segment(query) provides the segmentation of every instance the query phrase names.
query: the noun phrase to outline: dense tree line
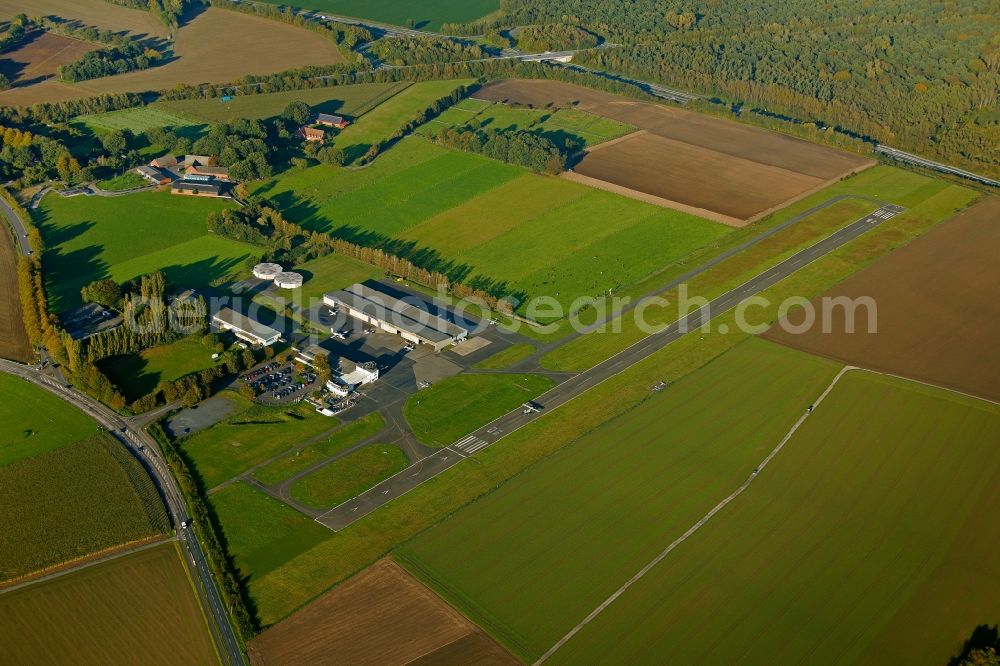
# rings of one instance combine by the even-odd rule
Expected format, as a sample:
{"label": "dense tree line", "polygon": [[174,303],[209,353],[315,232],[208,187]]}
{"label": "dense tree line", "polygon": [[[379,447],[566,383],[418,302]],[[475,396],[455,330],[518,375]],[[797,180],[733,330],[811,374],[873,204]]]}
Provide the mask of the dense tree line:
{"label": "dense tree line", "polygon": [[291,7],[259,3],[235,2],[228,0],[211,0],[212,6],[228,9],[280,21],[315,32],[332,40],[348,61],[363,62],[363,57],[353,51],[359,46],[372,40],[373,36],[368,30],[362,27],[330,22],[321,22],[304,17]]}
{"label": "dense tree line", "polygon": [[516,43],[518,48],[526,52],[536,52],[591,48],[598,45],[600,41],[599,37],[591,32],[577,25],[562,23],[548,23],[541,25],[532,25],[519,28],[516,32]]}
{"label": "dense tree line", "polygon": [[25,186],[51,178],[58,178],[67,182],[77,182],[89,176],[89,171],[83,169],[79,163],[61,142],[24,130],[0,125],[0,176],[5,180],[14,179],[16,183]]}
{"label": "dense tree line", "polygon": [[173,35],[178,27],[182,16],[187,7],[196,3],[200,4],[200,0],[106,0],[110,3],[132,8],[149,11],[168,27]]}
{"label": "dense tree line", "polygon": [[382,62],[393,65],[428,64],[443,63],[486,58],[490,55],[479,45],[445,38],[401,36],[403,37],[387,37],[374,42],[366,49]]}
{"label": "dense tree line", "polygon": [[995,0],[971,0],[955,3],[928,3],[924,0],[889,0],[875,3],[858,0],[791,3],[784,0],[758,0],[749,4],[740,0],[635,0],[624,4],[613,0],[503,0],[501,15],[472,25],[444,27],[457,33],[564,21],[565,16],[623,46],[586,52],[577,57],[582,64],[719,97],[732,103],[844,129],[865,137],[995,175],[1000,173],[1000,122],[982,121],[997,109],[1000,78],[1000,19]]}
{"label": "dense tree line", "polygon": [[447,273],[426,265],[422,266],[387,249],[358,243],[323,232],[309,231],[297,224],[286,220],[279,211],[266,200],[248,196],[246,206],[240,209],[208,214],[208,224],[216,233],[259,245],[265,250],[260,260],[296,264],[335,252],[370,264],[391,274],[434,288],[441,287],[458,297],[474,297],[480,299],[489,306],[503,312],[510,312],[511,308],[505,299],[509,294],[501,288],[493,290],[460,283]]}
{"label": "dense tree line", "polygon": [[254,180],[270,177],[273,168],[269,162],[273,144],[269,139],[268,124],[259,120],[238,119],[228,123],[220,123],[211,126],[206,134],[194,142],[192,149],[197,154],[212,155],[216,156],[220,165],[228,167],[231,178],[238,181]]}
{"label": "dense tree line", "polygon": [[135,41],[129,41],[118,45],[87,52],[77,61],[60,66],[59,75],[63,81],[75,82],[119,74],[148,68],[157,64],[161,58],[161,54],[156,50]]}
{"label": "dense tree line", "polygon": [[9,21],[6,31],[0,34],[0,50],[6,49],[18,43],[23,40],[34,26],[25,14],[20,13]]}
{"label": "dense tree line", "polygon": [[[557,174],[566,169],[566,156],[554,142],[545,137],[521,129],[497,130],[489,127],[477,129],[466,126],[456,128],[443,128],[434,135],[434,140],[443,145],[480,154],[501,161],[526,167],[538,172]],[[583,146],[567,146],[570,153]]]}

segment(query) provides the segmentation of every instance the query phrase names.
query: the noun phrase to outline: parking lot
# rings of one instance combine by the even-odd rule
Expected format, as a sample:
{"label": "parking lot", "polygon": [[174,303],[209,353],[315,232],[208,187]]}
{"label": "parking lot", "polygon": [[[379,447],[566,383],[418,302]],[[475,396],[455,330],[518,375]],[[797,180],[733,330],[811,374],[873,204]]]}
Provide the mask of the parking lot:
{"label": "parking lot", "polygon": [[275,360],[266,365],[253,370],[242,375],[241,379],[253,388],[259,400],[266,403],[277,404],[293,402],[306,396],[313,390],[318,387],[316,374],[310,371],[297,372],[292,364],[281,364]]}

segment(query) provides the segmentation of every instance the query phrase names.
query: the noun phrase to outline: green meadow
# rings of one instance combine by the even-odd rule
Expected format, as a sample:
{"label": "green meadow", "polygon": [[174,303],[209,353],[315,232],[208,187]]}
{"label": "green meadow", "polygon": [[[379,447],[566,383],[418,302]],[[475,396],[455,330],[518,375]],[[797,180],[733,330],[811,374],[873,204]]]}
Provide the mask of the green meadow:
{"label": "green meadow", "polygon": [[1000,407],[945,391],[862,371],[849,371],[744,494],[659,564],[557,652],[551,663],[606,662],[626,653],[633,662],[710,663],[811,663],[948,663],[977,626],[989,623],[1000,614],[1000,560],[996,553],[996,517],[1000,504]]}
{"label": "green meadow", "polygon": [[383,444],[370,444],[330,463],[298,479],[290,488],[291,497],[305,506],[317,509],[329,509],[342,503],[406,468],[411,462],[399,446]]}
{"label": "green meadow", "polygon": [[137,353],[124,356],[111,357],[100,362],[101,369],[122,392],[126,399],[133,400],[152,392],[160,381],[173,381],[183,376],[212,366],[215,362],[211,357],[215,350],[202,344],[199,336],[189,336],[168,344],[149,348]]}
{"label": "green meadow", "polygon": [[534,660],[651,558],[742,482],[835,376],[839,365],[753,338],[620,417],[610,421],[558,453],[534,465],[492,493],[472,503],[402,547],[395,557],[521,657]]}
{"label": "green meadow", "polygon": [[41,231],[46,247],[43,258],[51,307],[57,313],[80,305],[80,289],[93,280],[109,278],[122,282],[156,270],[163,270],[169,282],[179,288],[202,288],[241,271],[247,257],[260,253],[258,249],[246,244],[209,234],[204,222],[208,212],[234,205],[225,200],[185,197],[162,192],[144,192],[116,197],[84,196],[64,197],[49,193],[33,213],[34,221]]}
{"label": "green meadow", "polygon": [[533,174],[523,169],[472,154],[446,149],[416,137],[405,139],[363,169],[342,169],[323,165],[286,172],[258,187],[258,193],[275,201],[287,217],[311,229],[323,230],[361,243],[380,245],[467,281],[479,278],[517,294],[552,296],[566,307],[579,296],[597,296],[627,286],[687,254],[732,232],[730,228],[686,214],[637,201],[561,179]]}
{"label": "green meadow", "polygon": [[134,133],[140,133],[155,127],[160,127],[176,129],[200,125],[199,121],[190,117],[183,113],[175,112],[160,105],[131,108],[94,114],[83,115],[75,117],[72,122],[86,127],[97,134],[101,134],[114,130],[128,130]]}
{"label": "green meadow", "polygon": [[[473,21],[499,9],[499,0],[428,0],[418,3],[409,2],[405,0],[297,0],[296,6],[325,12],[432,31],[440,29],[443,23],[463,23]],[[274,0],[264,0],[272,4],[285,4]]]}
{"label": "green meadow", "polygon": [[[98,427],[91,419],[56,396],[26,381],[8,374],[0,374],[0,392],[5,398],[0,404],[0,466],[6,465],[66,446],[96,433]],[[29,404],[32,409],[25,409]]]}

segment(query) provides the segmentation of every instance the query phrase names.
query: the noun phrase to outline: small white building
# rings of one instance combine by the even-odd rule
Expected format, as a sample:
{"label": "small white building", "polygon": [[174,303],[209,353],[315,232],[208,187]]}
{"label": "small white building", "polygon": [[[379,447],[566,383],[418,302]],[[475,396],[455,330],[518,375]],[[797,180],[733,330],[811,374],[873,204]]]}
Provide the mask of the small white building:
{"label": "small white building", "polygon": [[276,276],[282,273],[283,269],[281,265],[274,263],[265,262],[256,264],[252,271],[254,277],[264,280],[274,280]]}
{"label": "small white building", "polygon": [[303,277],[300,273],[288,271],[284,271],[277,274],[273,280],[275,285],[280,288],[287,289],[294,289],[301,288],[303,284]]}

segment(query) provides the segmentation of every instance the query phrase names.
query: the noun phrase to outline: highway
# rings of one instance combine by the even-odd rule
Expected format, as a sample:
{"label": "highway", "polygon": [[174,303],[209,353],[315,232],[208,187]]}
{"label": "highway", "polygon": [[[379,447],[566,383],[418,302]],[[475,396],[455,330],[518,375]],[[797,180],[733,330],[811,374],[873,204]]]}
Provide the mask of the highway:
{"label": "highway", "polygon": [[454,443],[427,457],[354,498],[317,517],[317,521],[333,530],[339,530],[465,459],[489,447],[510,433],[526,425],[548,411],[555,409],[608,379],[642,361],[687,333],[696,330],[713,319],[734,309],[744,300],[769,288],[807,265],[891,219],[905,209],[891,204],[884,204],[872,213],[846,226],[715,299],[705,306],[637,342],[624,350],[587,370],[564,381],[537,398],[534,402],[541,406],[540,410],[527,413],[521,408],[511,411]]}
{"label": "highway", "polygon": [[0,211],[7,219],[17,240],[18,246],[22,254],[27,256],[31,254],[31,250],[26,235],[27,231],[21,219],[3,198],[0,198]]}
{"label": "highway", "polygon": [[994,187],[1000,188],[1000,181],[955,167],[927,159],[914,154],[880,144],[876,144],[874,151],[900,161],[944,173],[961,177]]}

